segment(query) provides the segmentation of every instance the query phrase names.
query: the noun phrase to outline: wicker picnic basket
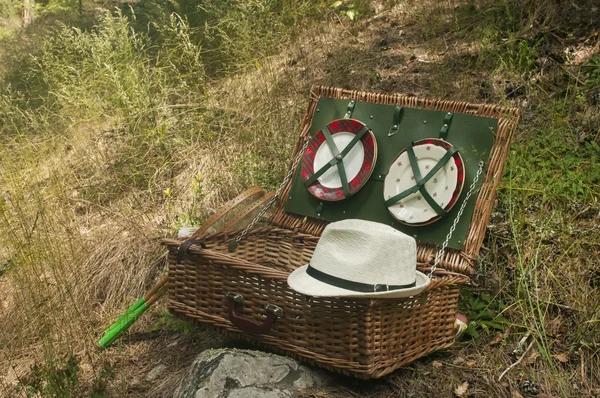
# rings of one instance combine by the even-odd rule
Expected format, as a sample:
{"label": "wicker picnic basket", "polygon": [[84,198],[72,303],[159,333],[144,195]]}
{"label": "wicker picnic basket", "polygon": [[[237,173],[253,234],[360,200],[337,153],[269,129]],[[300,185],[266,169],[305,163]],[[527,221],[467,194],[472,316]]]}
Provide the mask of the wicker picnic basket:
{"label": "wicker picnic basket", "polygon": [[[161,241],[169,248],[169,309],[177,314],[196,319],[225,333],[271,351],[294,357],[305,362],[337,372],[363,379],[381,377],[420,357],[452,345],[454,341],[454,322],[458,307],[459,287],[468,282],[481,245],[503,171],[511,139],[519,119],[519,110],[492,105],[477,105],[464,102],[431,100],[394,94],[390,95],[314,86],[292,158],[290,174],[299,163],[294,161],[309,138],[311,125],[320,97],[460,113],[499,119],[495,138],[462,249],[446,249],[427,289],[415,297],[388,299],[323,298],[304,296],[290,289],[286,281],[290,272],[308,262],[327,221],[289,213],[285,209],[292,182],[287,180],[277,198],[268,226],[252,229],[240,239],[240,231],[205,233],[186,241],[169,239]],[[417,260],[419,271],[428,272],[440,245],[418,242]],[[231,242],[237,238],[239,242],[232,252]]]}

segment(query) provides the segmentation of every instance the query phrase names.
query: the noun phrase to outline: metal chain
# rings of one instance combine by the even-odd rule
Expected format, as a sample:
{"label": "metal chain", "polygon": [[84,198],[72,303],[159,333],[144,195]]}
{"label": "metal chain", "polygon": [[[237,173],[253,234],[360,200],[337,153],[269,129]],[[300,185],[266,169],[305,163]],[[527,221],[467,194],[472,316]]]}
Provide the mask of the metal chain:
{"label": "metal chain", "polygon": [[428,276],[430,278],[431,278],[441,260],[443,255],[459,221],[463,213],[469,199],[475,190],[476,185],[483,171],[484,162],[480,160],[479,164],[479,168],[468,191],[453,223],[440,249],[437,253],[432,267]]}
{"label": "metal chain", "polygon": [[302,158],[305,151],[309,144],[310,140],[307,140],[301,149],[285,177],[283,181],[280,185],[276,191],[274,196],[268,201],[257,215],[247,227],[236,237],[234,241],[230,242],[229,249],[232,251],[254,226],[264,215],[273,203],[276,201],[285,185],[287,184],[294,173],[298,164]]}

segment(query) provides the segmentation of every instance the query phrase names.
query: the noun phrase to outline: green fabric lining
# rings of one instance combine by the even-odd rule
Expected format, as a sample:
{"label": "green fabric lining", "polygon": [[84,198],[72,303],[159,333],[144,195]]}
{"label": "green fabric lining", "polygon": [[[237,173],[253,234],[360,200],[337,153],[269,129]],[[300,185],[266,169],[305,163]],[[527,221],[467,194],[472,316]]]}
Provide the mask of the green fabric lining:
{"label": "green fabric lining", "polygon": [[[284,205],[285,212],[320,219],[324,219],[331,222],[351,218],[365,219],[390,225],[420,241],[440,245],[444,240],[466,195],[467,188],[463,190],[454,207],[441,219],[428,225],[416,226],[403,224],[393,218],[386,205],[383,195],[383,180],[390,166],[402,150],[414,142],[427,138],[438,138],[447,112],[403,107],[397,133],[392,136],[388,136],[393,119],[396,105],[375,104],[361,101],[354,109],[353,118],[368,124],[375,137],[377,144],[377,158],[371,177],[364,186],[350,197],[340,201],[324,202],[321,215],[317,215],[316,208],[321,201],[310,193],[304,185],[299,167],[294,177],[291,189]],[[447,140],[460,153],[463,160],[466,187],[471,182],[477,171],[479,160],[487,165],[490,152],[493,144],[498,123],[498,119],[454,112],[452,119],[452,131]],[[344,116],[349,101],[322,97],[318,101],[312,120],[310,135],[314,136],[320,127]],[[462,249],[469,227],[476,201],[470,199],[465,208],[464,213],[447,247],[458,249]]]}

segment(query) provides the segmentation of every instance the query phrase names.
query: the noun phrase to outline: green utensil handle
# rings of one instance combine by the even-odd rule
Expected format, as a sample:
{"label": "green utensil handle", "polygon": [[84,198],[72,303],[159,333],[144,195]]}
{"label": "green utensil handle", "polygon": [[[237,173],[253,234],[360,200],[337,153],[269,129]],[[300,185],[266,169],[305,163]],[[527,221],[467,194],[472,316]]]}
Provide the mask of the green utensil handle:
{"label": "green utensil handle", "polygon": [[146,303],[146,302],[145,298],[142,298],[139,300],[131,306],[112,324],[104,331],[105,336],[108,332],[127,320],[131,315],[134,311],[135,311],[142,305]]}
{"label": "green utensil handle", "polygon": [[[112,325],[106,330],[105,334],[98,343],[102,349],[106,349],[140,317],[149,307],[146,303],[145,299],[142,299],[135,304]],[[136,309],[132,311],[129,310],[137,305]],[[144,301],[140,304],[137,304],[141,301]]]}

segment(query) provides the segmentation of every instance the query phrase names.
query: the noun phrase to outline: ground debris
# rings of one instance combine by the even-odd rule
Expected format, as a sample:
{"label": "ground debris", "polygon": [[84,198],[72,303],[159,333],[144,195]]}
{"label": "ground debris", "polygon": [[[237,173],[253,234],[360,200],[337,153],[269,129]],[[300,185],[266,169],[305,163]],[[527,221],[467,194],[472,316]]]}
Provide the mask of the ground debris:
{"label": "ground debris", "polygon": [[466,396],[467,391],[469,387],[469,383],[470,382],[466,381],[454,389],[454,394],[458,397],[462,397]]}

